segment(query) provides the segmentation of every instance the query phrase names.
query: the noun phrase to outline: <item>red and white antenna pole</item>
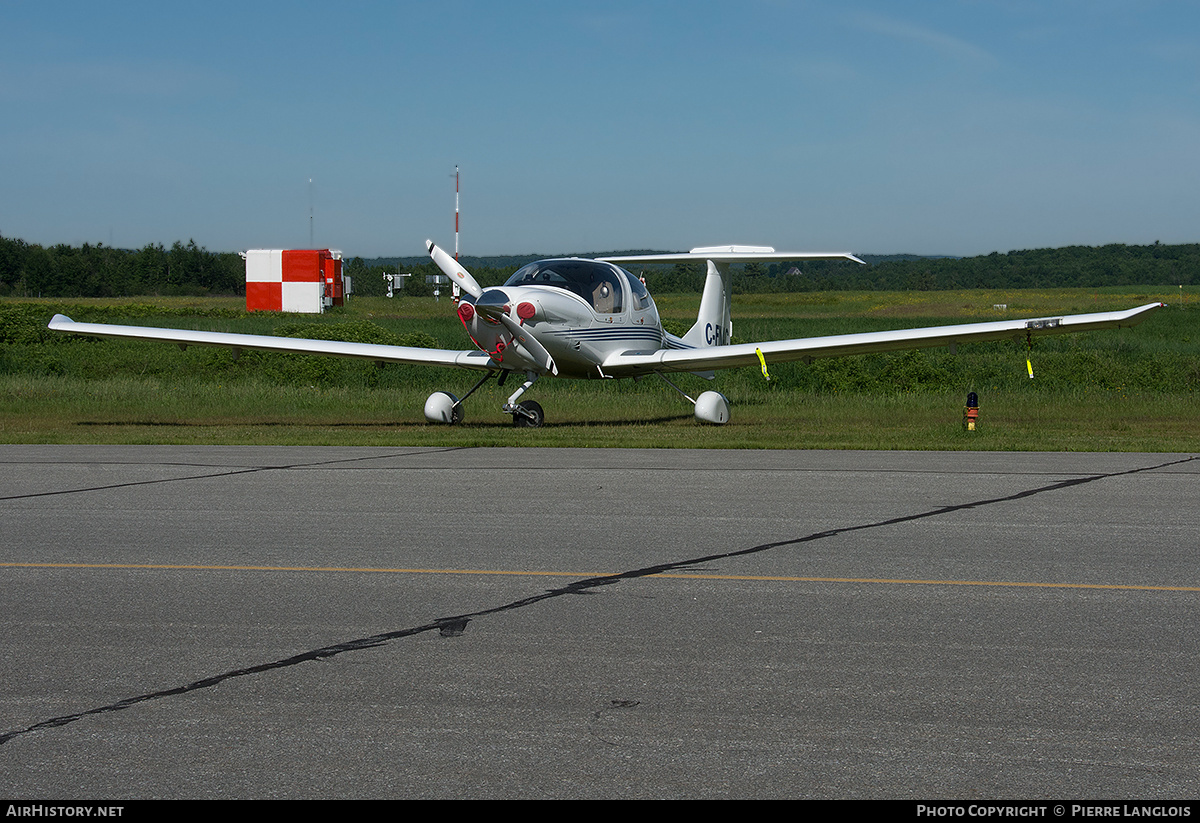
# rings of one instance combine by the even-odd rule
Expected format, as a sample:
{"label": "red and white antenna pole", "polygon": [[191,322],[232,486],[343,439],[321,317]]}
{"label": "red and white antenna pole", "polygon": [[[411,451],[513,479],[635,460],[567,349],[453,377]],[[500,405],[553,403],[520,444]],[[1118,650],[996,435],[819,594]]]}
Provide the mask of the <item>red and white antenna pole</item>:
{"label": "red and white antenna pole", "polygon": [[[454,258],[457,264],[459,257],[459,168],[456,164],[455,171],[455,252]],[[460,295],[460,288],[457,282],[451,282],[451,298],[453,303],[457,305]]]}

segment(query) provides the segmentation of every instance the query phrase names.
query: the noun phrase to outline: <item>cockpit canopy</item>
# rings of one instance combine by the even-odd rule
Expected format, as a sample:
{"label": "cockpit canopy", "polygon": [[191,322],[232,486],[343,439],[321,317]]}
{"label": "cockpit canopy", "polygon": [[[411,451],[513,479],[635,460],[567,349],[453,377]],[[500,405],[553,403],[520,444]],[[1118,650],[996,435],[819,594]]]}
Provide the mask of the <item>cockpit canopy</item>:
{"label": "cockpit canopy", "polygon": [[646,308],[651,302],[644,285],[627,271],[614,265],[583,259],[558,259],[538,261],[531,263],[520,269],[506,281],[505,286],[542,285],[565,289],[583,298],[597,313],[604,314],[620,313],[624,310],[624,290],[620,281],[621,275],[629,283],[634,303],[638,309]]}

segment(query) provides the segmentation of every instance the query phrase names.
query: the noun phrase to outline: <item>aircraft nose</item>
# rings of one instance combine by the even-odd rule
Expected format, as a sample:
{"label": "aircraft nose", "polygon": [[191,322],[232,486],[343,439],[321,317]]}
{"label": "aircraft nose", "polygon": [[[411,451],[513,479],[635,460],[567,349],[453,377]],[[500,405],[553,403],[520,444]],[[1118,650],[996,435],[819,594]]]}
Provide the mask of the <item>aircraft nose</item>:
{"label": "aircraft nose", "polygon": [[507,294],[499,289],[493,288],[484,291],[475,302],[477,306],[483,306],[487,305],[498,306],[503,306],[509,303],[509,298]]}
{"label": "aircraft nose", "polygon": [[500,322],[499,315],[507,314],[509,307],[509,299],[506,293],[498,289],[488,289],[482,293],[475,303],[475,309],[488,323],[495,325]]}

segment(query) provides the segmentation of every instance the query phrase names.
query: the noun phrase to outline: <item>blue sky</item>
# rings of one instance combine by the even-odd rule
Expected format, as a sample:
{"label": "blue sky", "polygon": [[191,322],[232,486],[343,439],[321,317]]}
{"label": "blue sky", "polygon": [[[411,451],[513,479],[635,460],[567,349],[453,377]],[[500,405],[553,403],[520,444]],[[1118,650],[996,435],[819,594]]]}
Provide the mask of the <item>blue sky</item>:
{"label": "blue sky", "polygon": [[100,242],[126,247],[191,239],[213,251],[308,246],[311,177],[315,243],[365,257],[422,254],[424,237],[453,248],[454,166],[461,170],[463,254],[553,253],[745,243],[786,249],[967,255],[1069,244],[1200,242],[1200,6],[1191,2],[1032,0],[634,2],[259,3],[89,3],[0,1],[0,102],[0,234],[42,244]]}

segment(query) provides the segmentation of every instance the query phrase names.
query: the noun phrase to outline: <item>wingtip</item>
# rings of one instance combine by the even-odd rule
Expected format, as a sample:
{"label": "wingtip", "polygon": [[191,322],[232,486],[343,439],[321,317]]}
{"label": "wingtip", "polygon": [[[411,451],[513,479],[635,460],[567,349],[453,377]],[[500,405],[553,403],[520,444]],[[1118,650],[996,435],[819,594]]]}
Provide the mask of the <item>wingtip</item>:
{"label": "wingtip", "polygon": [[433,249],[435,245],[431,239],[426,239],[425,244],[426,244],[427,252],[432,253]]}

